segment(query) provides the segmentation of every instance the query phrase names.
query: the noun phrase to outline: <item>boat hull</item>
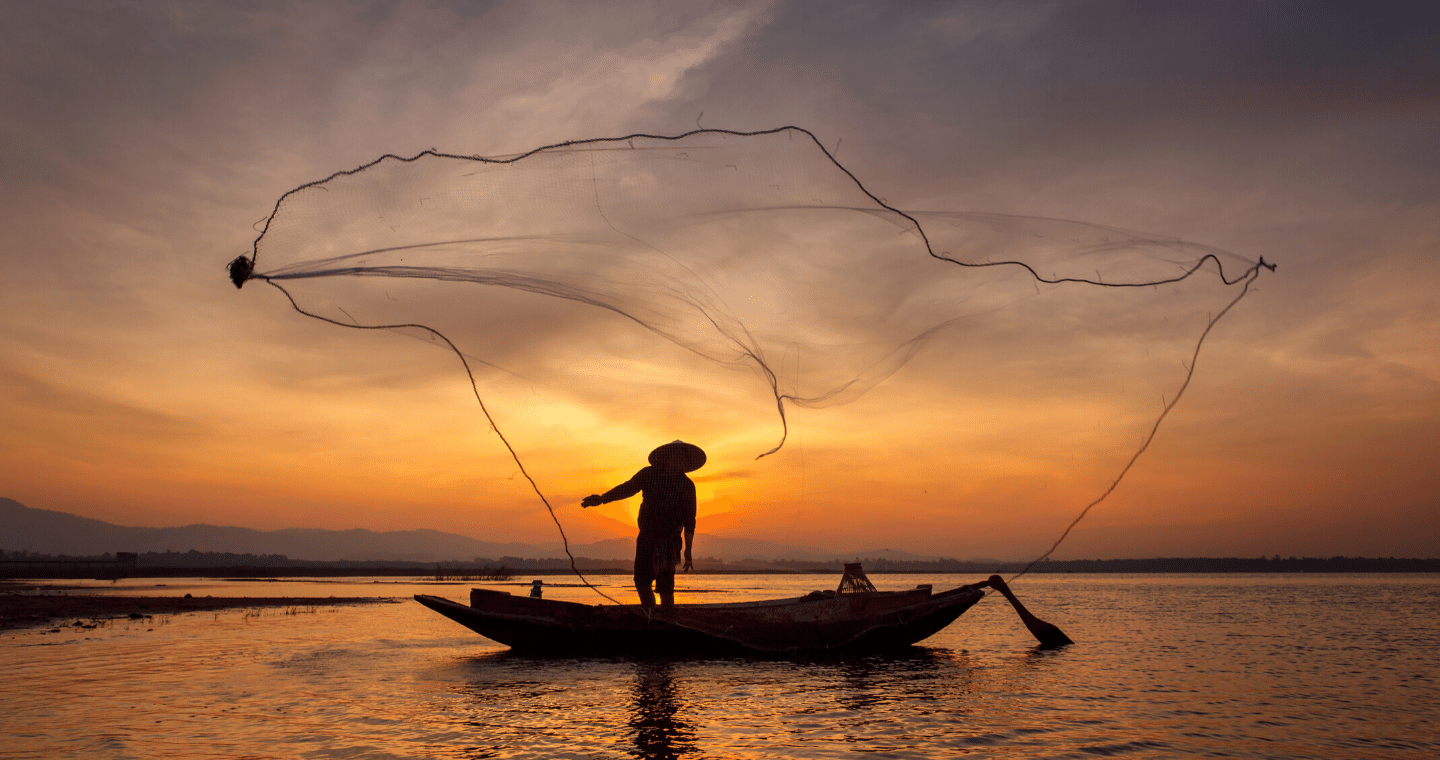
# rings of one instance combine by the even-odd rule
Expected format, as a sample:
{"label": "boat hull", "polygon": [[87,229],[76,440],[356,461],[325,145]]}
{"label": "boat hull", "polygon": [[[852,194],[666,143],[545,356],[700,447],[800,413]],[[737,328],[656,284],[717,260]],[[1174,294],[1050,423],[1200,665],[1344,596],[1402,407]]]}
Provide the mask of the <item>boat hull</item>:
{"label": "boat hull", "polygon": [[416,601],[486,637],[520,652],[543,654],[647,654],[688,655],[763,654],[777,655],[866,653],[907,646],[927,638],[950,624],[985,594],[970,585],[934,594],[924,586],[910,591],[845,594],[819,593],[797,598],[718,604],[681,604],[667,610],[629,605],[592,605],[525,597],[474,588],[469,606],[434,596],[416,595]]}

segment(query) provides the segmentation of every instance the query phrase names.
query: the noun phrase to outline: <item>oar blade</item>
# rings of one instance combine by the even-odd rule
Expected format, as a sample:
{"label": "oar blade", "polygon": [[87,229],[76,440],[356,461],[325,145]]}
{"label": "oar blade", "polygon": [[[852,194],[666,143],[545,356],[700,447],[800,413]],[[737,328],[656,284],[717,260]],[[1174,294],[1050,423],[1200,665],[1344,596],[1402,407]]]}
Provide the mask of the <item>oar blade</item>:
{"label": "oar blade", "polygon": [[1012,605],[1027,628],[1039,642],[1043,648],[1057,648],[1075,643],[1062,631],[1056,626],[1036,617],[1026,609],[999,575],[993,575],[988,579],[975,585],[979,587],[988,586],[1002,593]]}

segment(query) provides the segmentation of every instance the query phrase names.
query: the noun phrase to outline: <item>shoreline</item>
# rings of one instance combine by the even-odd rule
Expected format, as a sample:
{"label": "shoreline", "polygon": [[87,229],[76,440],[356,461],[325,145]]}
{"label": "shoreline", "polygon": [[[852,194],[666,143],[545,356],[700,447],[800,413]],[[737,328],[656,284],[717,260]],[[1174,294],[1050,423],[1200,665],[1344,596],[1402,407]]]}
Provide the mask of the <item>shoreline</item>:
{"label": "shoreline", "polygon": [[0,630],[8,630],[52,626],[59,622],[71,624],[116,619],[143,619],[157,615],[249,608],[306,607],[391,603],[390,599],[371,597],[356,598],[338,597],[229,597],[117,596],[82,594],[30,594],[0,593]]}
{"label": "shoreline", "polygon": [[[479,559],[472,563],[328,563],[317,561],[245,564],[257,558],[246,555],[227,556],[228,563],[193,566],[151,564],[151,554],[139,555],[137,565],[119,566],[104,558],[0,559],[0,584],[60,580],[100,580],[198,577],[253,581],[298,578],[319,579],[345,577],[434,579],[438,581],[502,582],[557,575],[571,575],[573,571],[563,560],[518,560],[508,567],[509,558],[494,567],[494,560]],[[859,559],[868,575],[911,574],[974,576],[978,580],[995,573],[1010,574],[1028,567],[1031,574],[1141,573],[1148,574],[1235,573],[1440,573],[1440,558],[1288,557],[1275,556],[1254,558],[1164,558],[1085,560],[1046,560],[1033,564],[1018,561],[933,559],[925,560]],[[701,557],[692,573],[699,575],[839,575],[843,569],[842,561],[753,560],[728,562]],[[577,558],[578,568],[588,575],[630,575],[633,571],[630,561],[589,559]]]}

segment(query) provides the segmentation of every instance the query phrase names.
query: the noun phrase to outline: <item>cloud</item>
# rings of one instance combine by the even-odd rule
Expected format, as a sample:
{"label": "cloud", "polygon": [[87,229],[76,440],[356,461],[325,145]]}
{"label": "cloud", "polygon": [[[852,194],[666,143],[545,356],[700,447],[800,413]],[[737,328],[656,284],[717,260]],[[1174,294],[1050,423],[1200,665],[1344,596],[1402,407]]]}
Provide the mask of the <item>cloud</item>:
{"label": "cloud", "polygon": [[0,386],[11,403],[7,407],[8,427],[13,430],[29,429],[30,434],[46,435],[68,428],[70,438],[80,439],[104,432],[140,440],[155,439],[194,438],[210,432],[210,426],[199,420],[118,400],[112,395],[67,385],[35,376],[7,362],[0,365]]}

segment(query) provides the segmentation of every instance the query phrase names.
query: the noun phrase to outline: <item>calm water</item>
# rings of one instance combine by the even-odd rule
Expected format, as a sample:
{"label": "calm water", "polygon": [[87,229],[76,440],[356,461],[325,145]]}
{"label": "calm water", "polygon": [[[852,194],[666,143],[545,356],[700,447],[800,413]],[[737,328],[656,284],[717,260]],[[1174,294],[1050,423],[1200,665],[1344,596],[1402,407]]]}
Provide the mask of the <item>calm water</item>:
{"label": "calm water", "polygon": [[[471,585],[350,581],[315,583],[230,583],[213,580],[93,584],[100,593],[284,596],[396,596],[407,602],[362,607],[194,613],[53,633],[31,630],[0,635],[0,757],[437,757],[441,758],[802,757],[1137,757],[1430,758],[1440,755],[1440,579],[1432,576],[1111,576],[1027,576],[1014,587],[1035,613],[1065,630],[1079,644],[1059,651],[1039,652],[1002,598],[986,599],[944,632],[899,655],[842,661],[578,659],[545,660],[521,658],[408,600],[414,592],[465,600]],[[837,580],[819,576],[682,576],[681,585],[711,590],[689,600],[729,601],[804,593]],[[882,590],[954,583],[942,576],[876,576]],[[548,589],[547,597],[588,599],[584,589]]]}

